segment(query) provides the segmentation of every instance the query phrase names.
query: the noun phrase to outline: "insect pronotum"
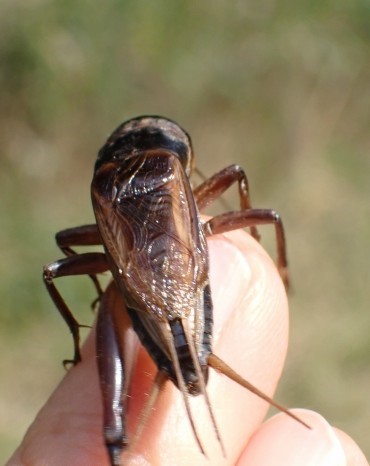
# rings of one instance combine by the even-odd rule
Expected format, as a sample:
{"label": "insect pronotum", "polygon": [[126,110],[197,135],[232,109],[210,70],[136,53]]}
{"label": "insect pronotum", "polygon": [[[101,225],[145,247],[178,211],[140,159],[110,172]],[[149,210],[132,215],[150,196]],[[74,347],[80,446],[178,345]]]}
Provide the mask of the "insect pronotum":
{"label": "insect pronotum", "polygon": [[[44,281],[53,301],[72,332],[74,345],[74,358],[63,362],[75,364],[81,361],[79,342],[79,325],[54,284],[54,279],[62,276],[88,274],[92,279],[101,298],[102,291],[95,275],[110,270],[114,279],[101,299],[97,320],[97,348],[99,377],[102,390],[105,441],[111,465],[121,465],[121,452],[128,444],[125,424],[124,389],[126,385],[122,347],[117,335],[119,318],[110,303],[116,292],[121,294],[133,327],[139,338],[156,365],[158,370],[143,416],[145,420],[164,381],[170,379],[181,391],[189,420],[200,450],[204,452],[189,405],[189,395],[203,394],[209,411],[215,433],[224,455],[226,454],[206,388],[209,367],[217,370],[306,426],[304,422],[249,383],[212,352],[212,328],[213,324],[211,290],[209,283],[209,264],[206,237],[245,227],[250,227],[252,236],[259,239],[256,226],[262,224],[274,224],[277,241],[277,267],[286,287],[288,283],[286,252],[283,226],[279,215],[273,210],[251,208],[247,178],[243,170],[235,164],[221,170],[193,190],[189,181],[194,163],[192,144],[189,135],[173,121],[159,116],[142,116],[123,123],[114,131],[98,154],[91,186],[91,194],[96,223],[65,230],[56,235],[57,244],[67,257],[44,267]],[[234,183],[239,184],[240,210],[218,215],[206,221],[201,220],[199,212],[219,197]],[[103,245],[104,253],[96,252],[77,254],[73,246]]]}

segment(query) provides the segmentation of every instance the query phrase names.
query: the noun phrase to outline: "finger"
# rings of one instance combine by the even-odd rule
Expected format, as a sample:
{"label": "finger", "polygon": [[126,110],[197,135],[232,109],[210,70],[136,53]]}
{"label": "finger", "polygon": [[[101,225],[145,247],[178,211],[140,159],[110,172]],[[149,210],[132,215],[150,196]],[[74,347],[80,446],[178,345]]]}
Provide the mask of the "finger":
{"label": "finger", "polygon": [[339,429],[333,428],[339,440],[344,451],[345,456],[347,461],[346,466],[370,466],[365,456],[358,446],[351,437],[350,437],[344,432]]}
{"label": "finger", "polygon": [[96,362],[95,358],[93,332],[88,337],[82,353],[83,361],[76,366],[70,369],[54,392],[41,410],[28,430],[20,446],[8,463],[9,466],[32,465],[37,465],[41,464],[57,466],[68,465],[74,466],[86,464],[99,465],[107,464],[102,442],[101,407],[101,397],[98,385]]}
{"label": "finger", "polygon": [[[214,352],[247,379],[268,394],[272,395],[280,375],[286,351],[288,328],[287,302],[284,288],[272,261],[258,244],[249,236],[239,231],[224,237],[214,237],[209,240],[212,291],[215,317],[214,340]],[[150,464],[171,465],[188,465],[191,458],[192,465],[234,465],[247,437],[251,435],[265,416],[269,405],[225,377],[211,371],[207,388],[226,451],[226,459],[223,456],[210,420],[203,397],[192,398],[191,403],[195,423],[207,456],[201,455],[193,436],[180,393],[172,384],[168,383],[157,404],[155,413],[149,420],[136,453],[145,455]]]}
{"label": "finger", "polygon": [[[57,466],[67,465],[101,465],[108,464],[108,459],[103,442],[102,407],[102,398],[98,378],[95,345],[95,325],[82,346],[82,362],[71,368],[65,374],[61,382],[39,413],[27,432],[20,446],[9,461],[7,465],[37,465],[41,464]],[[100,302],[101,306],[107,300],[124,311],[123,304],[119,295],[105,292]],[[128,323],[128,319],[123,319],[121,332],[125,333]]]}
{"label": "finger", "polygon": [[[283,287],[272,262],[257,243],[246,234],[235,232],[225,238],[215,237],[210,239],[211,282],[215,309],[214,352],[262,390],[272,394],[278,380],[285,355],[287,340],[287,305]],[[35,464],[48,463],[52,457],[52,465],[108,464],[102,438],[101,407],[101,397],[98,385],[93,336],[90,336],[83,350],[83,362],[69,372],[38,416],[28,432],[12,464],[24,464],[28,461]],[[223,458],[209,419],[203,397],[192,398],[192,408],[196,424],[208,455],[213,464],[234,464],[247,437],[251,435],[264,416],[268,406],[223,376],[211,373],[208,389],[222,437],[226,447],[227,459]],[[126,454],[131,464],[140,464],[146,460],[151,464],[189,464],[189,458],[196,464],[210,464],[201,454],[194,440],[179,391],[171,383],[167,383],[145,428],[140,442],[135,450]],[[129,428],[133,430],[156,370],[145,351],[140,350],[134,374],[128,414]]]}
{"label": "finger", "polygon": [[362,458],[363,461],[355,462],[348,457],[336,432],[322,416],[312,411],[301,410],[293,410],[311,426],[311,430],[306,429],[285,416],[278,415],[266,421],[246,444],[247,445],[236,466],[250,466],[260,464],[268,466],[367,466],[366,461],[359,449],[349,437],[344,438],[344,444],[352,444],[352,453],[357,454],[356,458]]}

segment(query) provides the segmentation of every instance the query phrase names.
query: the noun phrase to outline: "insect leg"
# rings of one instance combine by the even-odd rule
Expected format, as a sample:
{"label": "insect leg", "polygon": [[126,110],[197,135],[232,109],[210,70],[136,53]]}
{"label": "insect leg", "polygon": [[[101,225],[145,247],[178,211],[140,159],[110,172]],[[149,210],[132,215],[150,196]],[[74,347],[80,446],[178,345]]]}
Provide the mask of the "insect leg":
{"label": "insect leg", "polygon": [[123,401],[123,396],[124,392],[127,388],[122,343],[120,336],[125,324],[125,319],[128,320],[127,314],[123,311],[124,305],[113,281],[108,287],[102,297],[98,311],[96,329],[96,345],[98,370],[103,402],[103,427],[105,443],[112,466],[117,466],[121,465],[121,454],[128,442],[127,439],[125,423],[125,409]]}
{"label": "insect leg", "polygon": [[[241,210],[247,210],[252,208],[250,198],[248,182],[247,177],[243,169],[238,165],[232,165],[225,168],[205,181],[193,190],[194,196],[199,209],[201,211],[217,199],[233,184],[237,182],[239,191],[240,205]],[[251,225],[251,234],[255,239],[259,240],[260,236],[254,225]]]}
{"label": "insect leg", "polygon": [[[98,228],[96,224],[91,224],[71,228],[60,231],[56,234],[55,239],[58,246],[65,255],[68,257],[78,254],[72,249],[72,246],[79,246],[102,245],[102,240]],[[93,303],[93,307],[100,298],[103,292],[96,275],[91,274],[90,277],[96,289],[99,298]]]}
{"label": "insect leg", "polygon": [[287,264],[286,244],[283,224],[279,215],[274,210],[266,209],[252,209],[248,210],[231,212],[215,216],[204,224],[204,230],[207,237],[215,234],[219,234],[238,229],[248,227],[254,225],[273,224],[275,227],[277,247],[277,267],[286,289],[289,289],[289,280]]}
{"label": "insect leg", "polygon": [[63,361],[64,366],[69,363],[76,364],[81,360],[79,345],[79,329],[80,325],[75,318],[57,289],[53,283],[53,279],[65,276],[94,274],[104,272],[109,269],[106,259],[106,256],[102,253],[86,253],[84,254],[71,256],[52,263],[44,267],[43,276],[44,282],[49,293],[53,301],[61,315],[67,324],[73,336],[74,348],[74,356],[73,360],[67,360]]}
{"label": "insect leg", "polygon": [[85,225],[71,228],[60,231],[55,235],[55,238],[58,246],[67,256],[72,255],[76,253],[73,250],[71,254],[69,248],[72,246],[80,246],[97,245],[102,244],[102,240],[97,226],[95,223],[90,225]]}

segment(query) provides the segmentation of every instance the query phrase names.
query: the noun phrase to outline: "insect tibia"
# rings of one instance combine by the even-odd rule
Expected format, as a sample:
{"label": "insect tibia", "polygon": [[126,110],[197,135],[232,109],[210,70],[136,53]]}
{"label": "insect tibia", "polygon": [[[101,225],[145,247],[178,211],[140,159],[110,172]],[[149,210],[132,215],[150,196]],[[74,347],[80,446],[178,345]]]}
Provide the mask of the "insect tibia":
{"label": "insect tibia", "polygon": [[251,392],[267,402],[282,412],[283,412],[310,430],[312,428],[302,420],[295,415],[286,408],[278,403],[242,377],[216,355],[212,353],[208,357],[208,366],[225,375],[229,378],[250,391]]}

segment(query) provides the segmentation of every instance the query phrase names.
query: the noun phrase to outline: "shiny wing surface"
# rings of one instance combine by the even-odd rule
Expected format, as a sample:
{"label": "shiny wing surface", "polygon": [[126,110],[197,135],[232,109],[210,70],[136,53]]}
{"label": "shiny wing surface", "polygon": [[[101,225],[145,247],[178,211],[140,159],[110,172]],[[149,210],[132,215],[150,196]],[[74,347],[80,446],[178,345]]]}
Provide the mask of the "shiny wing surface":
{"label": "shiny wing surface", "polygon": [[146,311],[160,319],[182,317],[187,317],[201,305],[204,287],[208,279],[208,268],[205,238],[199,224],[199,218],[188,180],[178,159],[173,153],[166,151],[148,151],[130,158],[122,167],[114,162],[102,166],[94,178],[92,186],[92,194],[96,218],[108,255],[113,263],[113,272],[124,291],[129,304],[140,311]]}

